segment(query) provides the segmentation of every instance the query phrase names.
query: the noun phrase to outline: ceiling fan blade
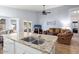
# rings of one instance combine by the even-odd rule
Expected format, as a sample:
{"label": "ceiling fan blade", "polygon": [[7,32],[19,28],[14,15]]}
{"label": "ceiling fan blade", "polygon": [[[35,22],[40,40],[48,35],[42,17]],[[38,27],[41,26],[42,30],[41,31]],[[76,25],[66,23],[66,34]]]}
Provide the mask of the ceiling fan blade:
{"label": "ceiling fan blade", "polygon": [[52,12],[48,12],[46,13],[50,13]]}

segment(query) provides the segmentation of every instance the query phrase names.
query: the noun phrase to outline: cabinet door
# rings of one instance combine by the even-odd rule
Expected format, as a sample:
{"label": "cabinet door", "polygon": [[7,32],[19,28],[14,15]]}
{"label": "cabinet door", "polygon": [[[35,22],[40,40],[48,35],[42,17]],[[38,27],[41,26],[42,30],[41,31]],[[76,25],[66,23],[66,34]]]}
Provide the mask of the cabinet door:
{"label": "cabinet door", "polygon": [[16,54],[41,54],[42,52],[36,49],[30,47],[17,42],[15,44],[16,50]]}
{"label": "cabinet door", "polygon": [[24,48],[26,47],[23,47],[23,45],[21,43],[15,42],[15,53],[18,54],[25,54]]}
{"label": "cabinet door", "polygon": [[12,40],[5,37],[4,39],[4,43],[3,52],[5,54],[13,54],[14,52],[14,42]]}

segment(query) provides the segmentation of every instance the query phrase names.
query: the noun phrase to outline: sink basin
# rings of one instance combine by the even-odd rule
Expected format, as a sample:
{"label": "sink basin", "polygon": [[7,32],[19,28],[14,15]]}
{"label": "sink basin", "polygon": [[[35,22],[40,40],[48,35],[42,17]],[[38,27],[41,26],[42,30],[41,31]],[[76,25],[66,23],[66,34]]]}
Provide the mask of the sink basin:
{"label": "sink basin", "polygon": [[35,40],[35,38],[33,37],[29,37],[21,39],[28,42],[31,42]]}
{"label": "sink basin", "polygon": [[38,45],[40,44],[43,44],[44,43],[44,39],[37,38],[33,37],[29,37],[21,39],[28,42],[32,42],[30,43]]}
{"label": "sink basin", "polygon": [[37,45],[45,43],[44,42],[44,40],[40,39],[42,40],[36,40],[32,42],[32,43]]}

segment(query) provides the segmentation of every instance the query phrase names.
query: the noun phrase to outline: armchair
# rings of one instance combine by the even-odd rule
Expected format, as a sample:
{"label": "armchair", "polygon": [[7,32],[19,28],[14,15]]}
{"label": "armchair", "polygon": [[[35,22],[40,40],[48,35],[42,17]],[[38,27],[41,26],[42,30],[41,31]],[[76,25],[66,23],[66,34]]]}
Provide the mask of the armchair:
{"label": "armchair", "polygon": [[72,32],[63,32],[65,33],[60,33],[57,35],[58,37],[57,43],[58,42],[62,44],[70,45],[71,43],[71,41],[73,34]]}

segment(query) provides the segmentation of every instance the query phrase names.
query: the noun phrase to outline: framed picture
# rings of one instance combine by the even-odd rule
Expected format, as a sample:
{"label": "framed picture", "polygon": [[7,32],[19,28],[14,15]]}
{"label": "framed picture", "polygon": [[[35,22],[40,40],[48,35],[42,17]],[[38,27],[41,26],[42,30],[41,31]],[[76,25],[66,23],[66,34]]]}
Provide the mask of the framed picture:
{"label": "framed picture", "polygon": [[47,25],[54,25],[55,27],[56,23],[56,20],[52,20],[54,21],[49,21],[48,20]]}

